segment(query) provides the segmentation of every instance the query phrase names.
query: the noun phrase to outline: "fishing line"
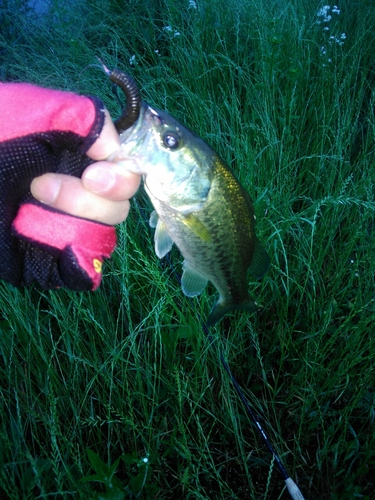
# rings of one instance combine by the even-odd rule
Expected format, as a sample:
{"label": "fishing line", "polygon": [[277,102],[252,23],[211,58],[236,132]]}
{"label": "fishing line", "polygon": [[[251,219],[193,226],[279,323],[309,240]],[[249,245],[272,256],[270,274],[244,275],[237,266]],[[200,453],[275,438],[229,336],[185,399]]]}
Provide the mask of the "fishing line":
{"label": "fishing line", "polygon": [[[256,415],[252,409],[235,377],[232,373],[224,357],[223,353],[219,351],[220,360],[231,381],[249,416],[256,426],[266,445],[276,462],[278,468],[284,479],[288,492],[293,500],[305,500],[301,492],[295,482],[291,479],[281,461],[259,421]],[[216,342],[209,331],[209,328],[204,321],[200,318],[202,328],[212,346]],[[181,278],[167,254],[164,258],[166,259],[176,279],[181,286]],[[134,196],[133,200],[144,221],[148,222],[148,218],[139,204],[136,198]],[[195,309],[190,298],[189,303],[191,308],[195,311]]]}

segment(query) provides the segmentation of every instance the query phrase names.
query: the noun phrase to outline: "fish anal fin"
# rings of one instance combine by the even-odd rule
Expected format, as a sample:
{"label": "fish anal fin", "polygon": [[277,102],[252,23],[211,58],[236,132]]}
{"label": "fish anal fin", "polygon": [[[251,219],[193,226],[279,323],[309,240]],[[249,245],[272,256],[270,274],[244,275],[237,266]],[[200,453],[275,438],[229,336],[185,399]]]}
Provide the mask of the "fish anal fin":
{"label": "fish anal fin", "polygon": [[256,237],[255,239],[254,252],[252,261],[248,269],[255,278],[261,278],[265,275],[269,268],[270,264],[270,258],[265,249],[261,245],[258,239]]}
{"label": "fish anal fin", "polygon": [[183,268],[183,272],[181,280],[182,291],[186,296],[193,297],[201,294],[205,288],[207,284],[207,279],[200,274],[192,268],[184,260]]}

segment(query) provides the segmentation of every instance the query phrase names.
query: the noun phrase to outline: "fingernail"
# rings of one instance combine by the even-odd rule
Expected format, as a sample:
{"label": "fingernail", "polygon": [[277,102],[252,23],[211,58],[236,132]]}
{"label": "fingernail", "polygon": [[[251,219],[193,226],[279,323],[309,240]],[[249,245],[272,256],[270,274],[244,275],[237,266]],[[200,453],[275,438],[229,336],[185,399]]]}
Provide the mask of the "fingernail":
{"label": "fingernail", "polygon": [[60,189],[61,183],[61,179],[58,177],[56,177],[51,174],[46,177],[38,178],[34,179],[33,184],[33,195],[43,203],[48,204],[53,204],[58,196]]}
{"label": "fingernail", "polygon": [[116,177],[112,171],[108,168],[100,167],[90,169],[85,173],[84,180],[85,187],[91,191],[97,194],[102,194],[106,192],[111,189],[114,185],[116,181]]}

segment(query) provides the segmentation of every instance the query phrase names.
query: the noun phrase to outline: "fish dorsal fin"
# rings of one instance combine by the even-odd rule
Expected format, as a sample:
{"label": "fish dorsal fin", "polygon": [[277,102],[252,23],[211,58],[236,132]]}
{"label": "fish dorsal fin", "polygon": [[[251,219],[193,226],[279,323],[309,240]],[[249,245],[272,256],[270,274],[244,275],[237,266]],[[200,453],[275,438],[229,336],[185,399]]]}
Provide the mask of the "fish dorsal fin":
{"label": "fish dorsal fin", "polygon": [[157,217],[156,212],[153,218],[154,212],[150,218],[150,225],[156,223],[156,227],[154,236],[155,248],[155,253],[159,258],[163,258],[171,249],[173,245],[173,241],[167,230],[167,227],[163,221]]}
{"label": "fish dorsal fin", "polygon": [[181,222],[185,225],[197,236],[204,241],[209,242],[211,238],[209,231],[203,223],[193,214],[186,215],[181,215]]}
{"label": "fish dorsal fin", "polygon": [[255,278],[260,278],[264,276],[268,269],[270,265],[270,258],[265,249],[261,245],[258,239],[255,237],[255,242],[253,258],[249,270]]}
{"label": "fish dorsal fin", "polygon": [[207,279],[203,277],[203,276],[193,269],[184,261],[183,266],[183,273],[181,281],[182,289],[183,293],[187,296],[192,297],[196,296],[202,293],[207,284]]}

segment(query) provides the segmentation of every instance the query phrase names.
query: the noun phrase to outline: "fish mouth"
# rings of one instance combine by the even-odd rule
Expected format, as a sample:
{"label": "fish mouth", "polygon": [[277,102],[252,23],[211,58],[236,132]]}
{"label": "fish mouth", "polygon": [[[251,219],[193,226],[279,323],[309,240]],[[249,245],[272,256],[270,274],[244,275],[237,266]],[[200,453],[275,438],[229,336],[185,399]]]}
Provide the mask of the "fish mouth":
{"label": "fish mouth", "polygon": [[[148,105],[144,100],[140,104],[139,116],[136,122],[125,130],[120,133],[120,148],[107,158],[108,161],[117,163],[121,165],[123,161],[127,161],[126,168],[128,170],[138,174],[145,175],[144,156],[144,152],[147,148],[153,121],[153,115]],[[133,168],[132,167],[128,160],[132,160]]]}
{"label": "fish mouth", "polygon": [[134,124],[121,132],[120,135],[120,143],[126,143],[130,141],[135,142],[137,147],[143,142],[150,129],[150,118],[147,112],[149,107],[145,101],[140,102],[140,106],[138,118]]}

